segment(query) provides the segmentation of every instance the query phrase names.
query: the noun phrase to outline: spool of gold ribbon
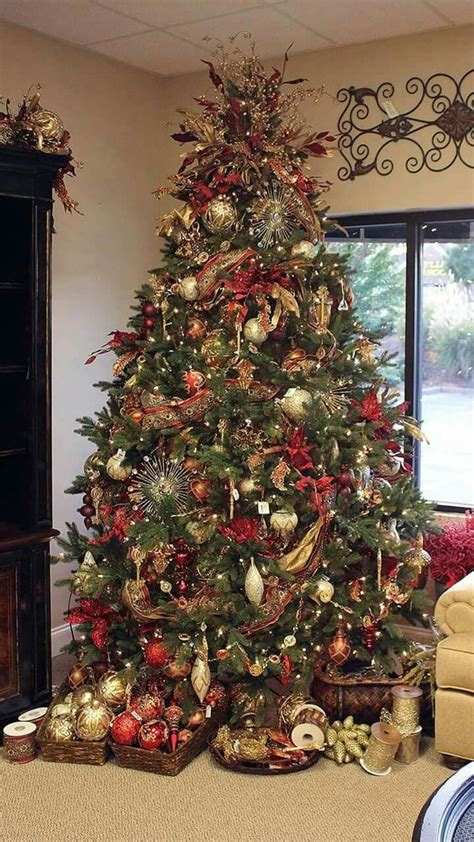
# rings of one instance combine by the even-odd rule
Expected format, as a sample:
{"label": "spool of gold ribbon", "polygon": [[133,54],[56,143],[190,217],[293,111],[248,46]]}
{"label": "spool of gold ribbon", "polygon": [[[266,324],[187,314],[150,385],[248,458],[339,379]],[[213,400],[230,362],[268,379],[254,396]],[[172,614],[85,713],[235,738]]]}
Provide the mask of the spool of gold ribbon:
{"label": "spool of gold ribbon", "polygon": [[419,687],[407,685],[397,685],[391,689],[392,697],[392,714],[391,719],[392,723],[399,731],[402,737],[407,736],[416,732],[419,726],[420,712],[420,703],[423,692]]}
{"label": "spool of gold ribbon", "polygon": [[370,739],[364,756],[360,761],[361,766],[370,774],[382,776],[388,774],[391,770],[391,763],[394,758],[399,746],[401,739],[399,731],[393,726],[385,722],[377,722],[372,725]]}
{"label": "spool of gold ribbon", "polygon": [[422,729],[420,725],[415,732],[404,737],[403,738],[399,746],[395,759],[398,762],[408,765],[417,761],[419,757],[420,742]]}

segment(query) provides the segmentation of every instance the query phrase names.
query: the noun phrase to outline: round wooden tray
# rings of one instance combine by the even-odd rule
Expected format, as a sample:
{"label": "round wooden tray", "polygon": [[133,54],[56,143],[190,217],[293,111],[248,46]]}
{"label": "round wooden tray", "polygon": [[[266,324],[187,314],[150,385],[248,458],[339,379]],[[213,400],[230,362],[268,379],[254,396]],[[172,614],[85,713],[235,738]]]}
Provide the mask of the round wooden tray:
{"label": "round wooden tray", "polygon": [[[212,739],[208,739],[208,745],[209,751],[214,760],[226,769],[246,774],[267,775],[274,775],[285,774],[302,771],[315,765],[321,756],[321,752],[317,750],[308,752],[308,759],[303,764],[283,765],[278,769],[278,760],[267,761],[258,763],[254,763],[250,762],[246,763],[240,762],[231,763],[225,759],[221,752],[212,745]],[[269,768],[270,762],[274,768]]]}

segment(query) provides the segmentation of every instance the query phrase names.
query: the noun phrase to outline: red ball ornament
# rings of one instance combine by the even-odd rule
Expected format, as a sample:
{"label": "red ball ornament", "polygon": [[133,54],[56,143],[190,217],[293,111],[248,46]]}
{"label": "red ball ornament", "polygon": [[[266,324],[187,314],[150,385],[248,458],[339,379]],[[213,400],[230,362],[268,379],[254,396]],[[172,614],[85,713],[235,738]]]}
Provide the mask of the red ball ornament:
{"label": "red ball ornament", "polygon": [[142,307],[142,313],[146,318],[150,319],[156,316],[156,309],[152,302],[145,302]]}
{"label": "red ball ornament", "polygon": [[92,517],[95,513],[95,509],[93,506],[89,505],[85,504],[87,505],[84,505],[78,510],[80,514],[84,517]]}
{"label": "red ball ornament", "polygon": [[189,487],[193,496],[200,502],[201,502],[208,498],[210,494],[211,489],[211,485],[210,481],[206,478],[201,477],[197,477],[192,479]]}
{"label": "red ball ornament", "polygon": [[345,634],[342,625],[336,632],[336,633],[329,644],[328,649],[328,654],[331,660],[338,666],[342,666],[349,658],[351,651],[350,642]]}
{"label": "red ball ornament", "polygon": [[138,742],[141,748],[152,751],[158,749],[167,741],[169,732],[168,726],[162,721],[153,720],[144,723],[140,728],[138,734]]}
{"label": "red ball ornament", "polygon": [[163,667],[169,659],[170,653],[161,641],[157,640],[153,640],[145,645],[144,654],[145,660],[148,666],[157,669],[159,669]]}
{"label": "red ball ornament", "polygon": [[88,505],[92,504],[93,501],[91,495],[89,494],[85,494],[82,499],[83,503]]}
{"label": "red ball ornament", "polygon": [[281,664],[280,681],[283,686],[285,686],[290,683],[292,673],[293,665],[291,660],[289,656],[286,654],[281,657]]}
{"label": "red ball ornament", "polygon": [[366,614],[362,619],[362,640],[367,651],[371,654],[374,648],[375,642],[375,635],[378,625],[378,620]]}
{"label": "red ball ornament", "polygon": [[149,693],[138,693],[132,697],[130,704],[130,709],[138,714],[143,721],[147,722],[147,721],[159,719],[163,713],[165,705],[163,699],[159,696],[153,695]]}
{"label": "red ball ornament", "polygon": [[92,525],[92,521],[90,517],[86,517],[84,521],[84,526],[87,528],[85,529],[90,529]]}
{"label": "red ball ornament", "polygon": [[155,322],[156,321],[152,318],[148,318],[144,320],[144,324],[145,328],[149,330],[153,329]]}
{"label": "red ball ornament", "polygon": [[125,710],[114,719],[110,728],[111,735],[114,741],[123,745],[132,745],[136,740],[141,727],[141,721],[138,715]]}
{"label": "red ball ornament", "polygon": [[338,483],[342,488],[346,487],[350,488],[353,484],[354,480],[354,476],[353,471],[347,468],[343,468],[338,478]]}

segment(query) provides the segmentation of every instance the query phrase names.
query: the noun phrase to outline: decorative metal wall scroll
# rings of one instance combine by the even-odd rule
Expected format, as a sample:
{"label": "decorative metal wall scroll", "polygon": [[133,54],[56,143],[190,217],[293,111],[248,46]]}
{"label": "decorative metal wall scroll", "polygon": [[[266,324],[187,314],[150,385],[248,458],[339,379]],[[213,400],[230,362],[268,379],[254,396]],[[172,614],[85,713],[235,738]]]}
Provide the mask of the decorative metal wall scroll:
{"label": "decorative metal wall scroll", "polygon": [[408,172],[417,173],[425,167],[433,172],[445,171],[457,161],[474,169],[474,70],[470,70],[458,82],[448,74],[442,73],[433,74],[425,81],[418,77],[409,78],[404,89],[412,98],[410,106],[400,114],[396,109],[395,87],[391,82],[384,82],[376,89],[366,87],[356,88],[352,86],[338,90],[338,100],[346,105],[338,123],[339,136],[338,147],[346,163],[337,171],[340,180],[352,180],[356,177],[373,172],[386,176],[393,171],[393,144],[405,145],[406,149],[405,167]]}

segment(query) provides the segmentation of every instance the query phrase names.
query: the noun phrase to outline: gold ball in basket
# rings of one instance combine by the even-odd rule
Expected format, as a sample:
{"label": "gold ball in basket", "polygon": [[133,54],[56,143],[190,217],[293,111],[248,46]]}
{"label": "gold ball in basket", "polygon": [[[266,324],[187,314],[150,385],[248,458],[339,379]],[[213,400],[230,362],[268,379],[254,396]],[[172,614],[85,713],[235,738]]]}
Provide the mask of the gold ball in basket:
{"label": "gold ball in basket", "polygon": [[112,714],[105,704],[96,698],[89,703],[84,704],[77,710],[75,722],[75,734],[79,739],[92,742],[104,739],[108,731],[112,718]]}
{"label": "gold ball in basket", "polygon": [[72,713],[76,712],[78,708],[85,704],[89,703],[96,698],[96,693],[95,688],[91,685],[84,685],[72,691],[71,698],[71,707]]}
{"label": "gold ball in basket", "polygon": [[63,703],[58,703],[52,708],[51,713],[51,719],[59,716],[68,716],[71,711],[71,706],[67,704]]}
{"label": "gold ball in basket", "polygon": [[317,250],[317,246],[309,240],[303,240],[294,244],[291,249],[291,257],[300,257],[306,259],[312,259],[316,256]]}
{"label": "gold ball in basket", "polygon": [[203,215],[203,222],[208,231],[212,233],[222,233],[231,229],[236,224],[238,217],[236,207],[230,198],[226,196],[221,196],[215,198],[210,201]]}
{"label": "gold ball in basket", "polygon": [[46,738],[58,742],[74,739],[75,734],[73,721],[70,716],[61,715],[50,719],[46,725],[45,734]]}
{"label": "gold ball in basket", "polygon": [[91,674],[82,664],[78,663],[73,666],[69,672],[68,677],[68,683],[71,689],[73,690],[78,687],[84,685],[88,680]]}
{"label": "gold ball in basket", "polygon": [[100,679],[97,686],[97,696],[110,708],[115,711],[124,706],[127,700],[127,683],[121,675],[113,670],[108,670]]}

